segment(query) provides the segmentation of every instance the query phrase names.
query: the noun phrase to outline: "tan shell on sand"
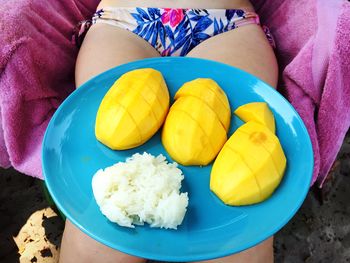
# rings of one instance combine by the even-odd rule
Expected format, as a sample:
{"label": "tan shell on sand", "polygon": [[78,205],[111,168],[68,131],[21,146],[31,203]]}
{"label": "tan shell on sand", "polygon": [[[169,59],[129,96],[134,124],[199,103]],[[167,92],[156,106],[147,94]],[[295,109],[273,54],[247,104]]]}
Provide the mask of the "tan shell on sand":
{"label": "tan shell on sand", "polygon": [[47,237],[47,235],[53,235],[58,232],[60,236],[60,233],[57,228],[59,224],[53,223],[55,222],[50,222],[50,219],[54,219],[58,215],[49,207],[44,209],[34,212],[28,219],[26,223],[20,230],[17,236],[13,238],[18,248],[18,252],[20,255],[20,263],[33,262],[45,262],[51,263],[58,262],[59,256],[59,248],[55,244],[51,243]]}

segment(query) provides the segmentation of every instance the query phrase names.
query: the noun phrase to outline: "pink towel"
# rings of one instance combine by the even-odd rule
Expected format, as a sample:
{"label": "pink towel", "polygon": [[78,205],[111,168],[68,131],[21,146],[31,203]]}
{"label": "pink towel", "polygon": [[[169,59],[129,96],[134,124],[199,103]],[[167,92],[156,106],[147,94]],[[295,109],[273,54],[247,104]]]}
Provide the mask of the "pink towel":
{"label": "pink towel", "polygon": [[[65,97],[74,90],[73,72],[77,50],[70,42],[72,29],[78,21],[89,17],[97,4],[96,0],[85,1],[53,0],[49,1],[39,0],[33,1],[27,0],[15,1],[5,0],[0,7],[0,109],[1,113],[0,128],[0,165],[4,167],[12,166],[25,174],[42,178],[40,155],[43,134],[52,114]],[[279,90],[295,107],[305,122],[312,140],[315,156],[315,168],[312,182],[321,186],[338,152],[350,122],[349,100],[350,86],[350,35],[348,21],[350,21],[350,4],[345,1],[335,0],[268,1],[257,0],[255,6],[263,24],[269,27],[276,40],[277,47],[276,51],[280,67],[280,77]]]}
{"label": "pink towel", "polygon": [[0,137],[0,166],[5,167],[12,166],[19,171],[32,176],[42,178],[41,163],[41,144],[44,132],[53,113],[68,94],[74,90],[74,65],[78,50],[71,42],[72,30],[77,23],[94,12],[98,1],[94,0],[75,1],[71,0],[20,0],[16,1],[8,0],[2,0],[0,7]]}
{"label": "pink towel", "polygon": [[311,138],[315,157],[315,165],[312,183],[316,182],[321,187],[335,159],[350,123],[350,2],[338,0],[327,0],[275,1],[271,0],[267,1],[260,0],[255,2],[255,6],[261,17],[262,23],[269,26],[276,40],[277,48],[276,52],[280,67],[280,81],[278,89],[291,103],[297,110],[306,125]]}

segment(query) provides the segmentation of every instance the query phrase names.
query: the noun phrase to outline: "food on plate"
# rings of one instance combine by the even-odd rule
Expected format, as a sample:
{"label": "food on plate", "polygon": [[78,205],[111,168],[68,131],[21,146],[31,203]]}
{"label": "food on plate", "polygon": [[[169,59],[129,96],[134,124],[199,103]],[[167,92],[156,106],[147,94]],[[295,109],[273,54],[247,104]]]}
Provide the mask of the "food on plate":
{"label": "food on plate", "polygon": [[181,97],[186,97],[191,96],[196,97],[200,99],[204,102],[215,112],[225,129],[228,130],[230,125],[231,115],[231,110],[228,99],[225,93],[215,81],[209,78],[199,78],[192,81],[185,83],[176,93],[174,98],[175,100]]}
{"label": "food on plate", "polygon": [[[166,150],[175,161],[183,165],[207,165],[214,159],[226,141],[230,120],[230,111],[225,109],[229,108],[228,102],[224,91],[212,80],[206,80],[199,79],[185,83],[175,95],[176,100],[171,107],[165,120],[162,132],[162,142]],[[219,115],[224,112],[225,118]],[[200,86],[202,90],[198,90]]]}
{"label": "food on plate", "polygon": [[147,222],[152,227],[175,229],[181,224],[185,215],[188,204],[188,193],[180,193],[181,182],[184,178],[182,171],[178,168],[176,163],[168,163],[163,155],[154,156],[147,153],[141,154],[137,153],[123,162],[119,162],[109,167],[97,171],[92,180],[92,188],[95,199],[100,208],[101,212],[111,221],[116,223],[121,226],[133,228],[137,225],[142,225]]}
{"label": "food on plate", "polygon": [[251,121],[255,121],[265,126],[270,129],[274,134],[275,132],[275,121],[274,116],[267,103],[263,102],[254,102],[246,104],[245,104],[237,108],[234,113],[242,120],[245,122]]}
{"label": "food on plate", "polygon": [[95,127],[95,134],[97,139],[102,143],[114,150],[121,150],[133,148],[143,144],[153,136],[163,124],[169,108],[169,93],[164,79],[162,75],[159,71],[149,68],[143,68],[130,71],[122,75],[112,86],[108,91],[102,100],[97,113]]}
{"label": "food on plate", "polygon": [[263,201],[271,195],[280,183],[286,167],[286,158],[278,138],[269,128],[254,121],[249,121],[239,127],[228,140],[218,155],[213,165],[210,177],[210,188],[225,204],[239,206],[253,204]]}

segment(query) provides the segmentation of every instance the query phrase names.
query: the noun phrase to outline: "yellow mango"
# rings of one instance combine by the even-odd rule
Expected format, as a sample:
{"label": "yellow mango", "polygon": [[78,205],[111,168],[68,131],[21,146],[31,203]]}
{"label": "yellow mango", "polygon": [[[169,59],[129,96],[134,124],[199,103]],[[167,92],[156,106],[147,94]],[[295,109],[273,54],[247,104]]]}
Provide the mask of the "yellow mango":
{"label": "yellow mango", "polygon": [[186,83],[177,91],[175,95],[175,99],[182,97],[192,96],[200,99],[208,105],[217,115],[224,128],[228,131],[230,125],[231,115],[231,111],[228,99],[225,93],[221,88],[214,80],[207,78],[199,78],[192,81]]}
{"label": "yellow mango", "polygon": [[95,134],[97,139],[104,144],[114,150],[122,150],[136,147],[144,143],[154,135],[163,123],[169,108],[169,93],[165,82],[160,72],[150,68],[144,68],[131,71],[124,74],[116,81],[108,91],[102,100],[97,113],[95,127]]}
{"label": "yellow mango", "polygon": [[208,136],[204,132],[203,130],[198,127],[198,124],[187,112],[174,110],[170,110],[163,127],[162,134],[162,142],[166,150],[172,158],[175,161],[183,165],[205,165],[211,161],[215,155],[210,144]]}
{"label": "yellow mango", "polygon": [[[210,185],[211,190],[226,204],[233,205],[245,205],[257,203],[266,199],[272,194],[279,184],[283,176],[286,165],[286,159],[283,150],[277,137],[266,127],[254,121],[249,121],[237,129],[225,144],[215,161],[211,172]],[[255,187],[253,181],[257,187]]]}
{"label": "yellow mango", "polygon": [[[130,148],[138,146],[142,140],[141,137],[140,132],[137,128],[134,121],[128,112],[123,107],[118,104],[116,104],[108,110],[104,112],[103,117],[106,120],[114,120],[112,121],[101,121],[99,118],[99,125],[95,125],[95,133],[98,140],[112,149],[117,149]],[[128,142],[127,147],[120,142]],[[124,124],[121,127],[120,123]],[[117,137],[117,140],[112,139]],[[131,143],[130,138],[133,138]]]}
{"label": "yellow mango", "polygon": [[266,126],[267,127],[274,133],[275,133],[275,120],[273,114],[270,109],[266,102],[254,102],[252,103],[245,104],[237,108],[234,113],[242,120],[245,122],[254,121]]}
{"label": "yellow mango", "polygon": [[181,97],[175,101],[170,110],[163,126],[162,139],[162,143],[167,151],[174,160],[183,165],[206,165],[214,159],[224,144],[227,139],[226,131],[215,113],[207,104],[197,97],[190,96],[186,97]]}
{"label": "yellow mango", "polygon": [[[273,161],[269,152],[259,143],[255,143],[254,140],[249,139],[250,135],[243,133],[238,130],[235,134],[235,140],[243,142],[245,143],[235,143],[232,141],[227,145],[232,149],[242,155],[242,159],[244,160],[245,164],[253,174],[256,180],[260,190],[261,197],[264,199],[268,197],[273,191],[275,187],[275,183],[279,184],[280,177],[277,172]],[[255,132],[252,134],[254,137]],[[265,136],[263,133],[261,136]]]}
{"label": "yellow mango", "polygon": [[261,201],[260,190],[255,178],[251,171],[247,166],[241,156],[235,152],[225,144],[225,145],[218,155],[213,165],[211,173],[210,188],[223,202],[230,205],[241,204],[252,204]]}
{"label": "yellow mango", "polygon": [[271,155],[274,166],[279,174],[283,174],[286,166],[286,158],[283,151],[282,147],[277,136],[264,136],[269,133],[266,126],[259,125],[254,122],[249,122],[239,128],[238,131],[246,134],[250,136],[251,141],[265,148],[266,151]]}

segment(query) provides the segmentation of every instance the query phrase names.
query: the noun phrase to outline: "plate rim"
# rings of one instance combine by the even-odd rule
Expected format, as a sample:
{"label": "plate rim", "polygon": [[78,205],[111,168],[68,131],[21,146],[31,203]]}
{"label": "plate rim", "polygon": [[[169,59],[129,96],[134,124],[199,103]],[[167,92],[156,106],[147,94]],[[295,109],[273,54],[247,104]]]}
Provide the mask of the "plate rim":
{"label": "plate rim", "polygon": [[[66,98],[60,105],[53,114],[45,131],[42,142],[41,158],[43,177],[46,186],[55,204],[58,208],[73,224],[90,237],[105,245],[130,255],[149,259],[173,262],[179,261],[196,261],[213,259],[227,256],[234,253],[238,253],[244,250],[252,247],[267,239],[276,233],[293,218],[304,202],[311,185],[312,178],[314,167],[314,153],[311,139],[305,124],[301,117],[292,104],[274,88],[259,78],[243,70],[233,66],[219,62],[207,59],[186,57],[156,57],[137,60],[119,65],[109,69],[91,78],[77,88],[70,94]],[[45,163],[44,145],[47,140],[49,131],[55,120],[65,106],[67,104],[81,93],[85,92],[86,86],[90,86],[95,80],[109,74],[117,69],[129,68],[128,71],[133,70],[129,67],[139,68],[145,63],[168,63],[166,61],[188,60],[197,61],[205,63],[217,64],[221,67],[232,68],[244,75],[248,75],[256,79],[265,84],[266,88],[282,99],[283,103],[287,103],[297,118],[305,135],[306,143],[305,147],[309,149],[308,154],[308,158],[311,162],[309,166],[309,171],[305,171],[305,173],[308,177],[303,190],[300,194],[300,201],[289,214],[286,218],[284,222],[272,227],[273,230],[264,233],[267,233],[265,238],[259,238],[252,242],[247,242],[249,245],[245,247],[239,246],[239,249],[227,249],[225,253],[218,253],[213,252],[199,255],[189,256],[173,256],[163,255],[160,257],[155,257],[153,252],[149,253],[140,250],[136,251],[133,249],[129,249],[124,246],[119,246],[118,244],[109,242],[93,234],[86,229],[75,219],[67,211],[55,195],[53,187],[49,182],[47,174],[47,168]]]}

